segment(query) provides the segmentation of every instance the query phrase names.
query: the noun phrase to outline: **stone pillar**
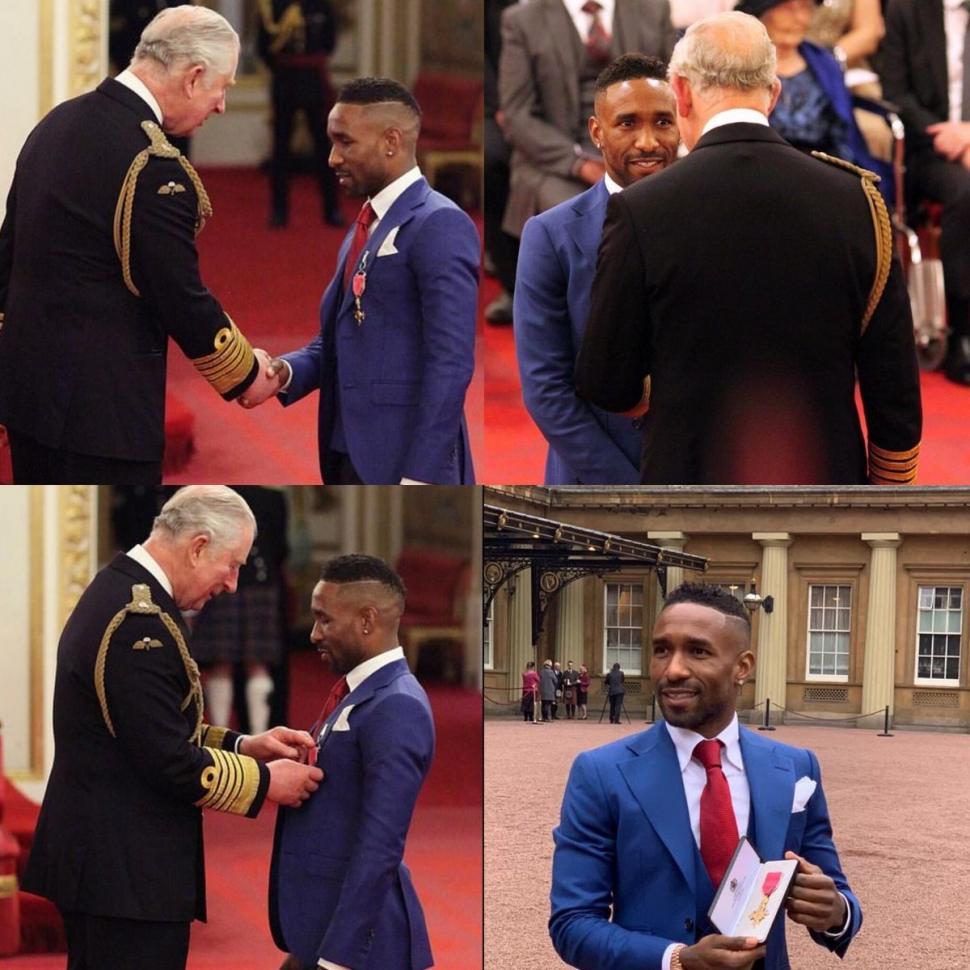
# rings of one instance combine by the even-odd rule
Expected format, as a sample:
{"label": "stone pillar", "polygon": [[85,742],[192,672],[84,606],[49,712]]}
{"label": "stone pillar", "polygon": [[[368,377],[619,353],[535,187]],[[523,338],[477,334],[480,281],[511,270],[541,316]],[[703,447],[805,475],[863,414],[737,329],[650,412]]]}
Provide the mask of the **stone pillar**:
{"label": "stone pillar", "polygon": [[566,661],[572,660],[576,670],[584,661],[584,613],[583,606],[584,580],[580,579],[567,584],[556,595],[557,616],[555,656],[565,670]]}
{"label": "stone pillar", "polygon": [[[684,532],[674,531],[648,531],[646,540],[664,548],[668,548],[682,553],[688,537]],[[682,567],[676,566],[667,566],[667,591],[669,592],[684,581],[684,571]],[[662,605],[662,601],[658,583],[655,588],[655,594],[657,598],[657,607],[653,614],[656,615]]]}
{"label": "stone pillar", "polygon": [[772,708],[786,706],[787,692],[787,651],[788,549],[792,541],[789,533],[753,533],[752,538],[763,546],[761,578],[759,592],[762,597],[773,596],[773,611],[770,615],[761,608],[756,620],[758,625],[755,704],[763,706],[766,699],[771,699]]}
{"label": "stone pillar", "polygon": [[[883,709],[888,704],[891,715],[894,708],[896,597],[896,551],[902,541],[900,533],[862,533],[861,537],[871,548],[862,693],[861,714]],[[881,712],[868,722],[859,721],[860,726],[874,726],[884,724]]]}
{"label": "stone pillar", "polygon": [[[536,659],[532,642],[531,571],[529,567],[517,573],[514,578],[515,594],[510,598],[508,667],[509,673],[508,687],[518,689],[521,685],[521,676],[527,661]],[[514,690],[509,690],[507,700],[518,699],[521,695]]]}

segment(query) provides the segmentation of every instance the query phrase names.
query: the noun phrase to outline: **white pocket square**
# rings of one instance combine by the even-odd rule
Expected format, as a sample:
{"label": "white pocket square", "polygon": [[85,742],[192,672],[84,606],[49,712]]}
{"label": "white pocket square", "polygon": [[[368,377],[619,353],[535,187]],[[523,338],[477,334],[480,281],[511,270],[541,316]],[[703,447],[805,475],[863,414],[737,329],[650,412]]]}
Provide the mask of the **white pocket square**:
{"label": "white pocket square", "polygon": [[388,255],[395,254],[399,251],[395,248],[394,243],[399,227],[393,227],[388,233],[381,245],[377,253],[377,257],[382,257]]}
{"label": "white pocket square", "polygon": [[793,814],[805,811],[807,803],[817,788],[817,782],[807,776],[803,776],[797,782],[795,787],[792,808],[791,810]]}
{"label": "white pocket square", "polygon": [[350,730],[349,720],[349,716],[355,705],[351,704],[342,709],[333,723],[331,729],[334,732]]}

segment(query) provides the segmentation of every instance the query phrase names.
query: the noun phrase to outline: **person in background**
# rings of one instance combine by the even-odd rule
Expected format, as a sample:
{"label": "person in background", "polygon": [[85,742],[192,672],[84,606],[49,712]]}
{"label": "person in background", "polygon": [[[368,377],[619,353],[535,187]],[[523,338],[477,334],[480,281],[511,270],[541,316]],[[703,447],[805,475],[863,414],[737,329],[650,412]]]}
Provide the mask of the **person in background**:
{"label": "person in background", "polygon": [[580,664],[579,677],[577,688],[577,703],[579,707],[579,719],[585,720],[588,716],[588,694],[590,683],[590,678],[586,664]]}
{"label": "person in background", "polygon": [[573,661],[569,660],[566,669],[563,673],[563,698],[565,706],[567,719],[574,719],[576,715],[577,687],[579,679],[579,671],[573,668]]}
{"label": "person in background", "polygon": [[535,661],[528,661],[522,675],[522,687],[521,710],[524,721],[529,722],[535,720],[535,702],[539,688],[540,680]]}
{"label": "person in background", "polygon": [[625,678],[619,663],[615,661],[605,679],[609,699],[610,713],[610,723],[620,724],[625,690],[624,684]]}
{"label": "person in background", "polygon": [[555,705],[558,679],[553,668],[553,662],[548,659],[544,662],[540,677],[540,695],[542,711],[542,722],[552,721]]}

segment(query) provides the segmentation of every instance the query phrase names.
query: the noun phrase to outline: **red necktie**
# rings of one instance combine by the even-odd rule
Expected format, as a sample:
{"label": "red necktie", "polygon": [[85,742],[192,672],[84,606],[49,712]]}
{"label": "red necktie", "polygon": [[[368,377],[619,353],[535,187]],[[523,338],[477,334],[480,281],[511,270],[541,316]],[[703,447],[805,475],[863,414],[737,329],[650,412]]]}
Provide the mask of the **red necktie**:
{"label": "red necktie", "polygon": [[721,748],[724,744],[714,738],[697,743],[692,756],[703,765],[707,773],[707,782],[700,799],[700,851],[714,887],[720,885],[738,841],[738,832],[728,783],[721,767]]}
{"label": "red necktie", "polygon": [[320,730],[328,717],[339,705],[349,692],[349,687],[346,677],[342,676],[333,686],[321,711],[316,722],[309,732],[315,739]]}
{"label": "red necktie", "polygon": [[592,20],[585,43],[588,55],[594,63],[604,63],[611,58],[611,36],[606,30],[600,16],[602,4],[593,0],[588,0],[581,8],[583,12],[591,16]]}
{"label": "red necktie", "polygon": [[356,219],[354,235],[347,256],[344,267],[343,282],[345,290],[356,267],[369,235],[369,228],[378,217],[368,201],[364,203]]}

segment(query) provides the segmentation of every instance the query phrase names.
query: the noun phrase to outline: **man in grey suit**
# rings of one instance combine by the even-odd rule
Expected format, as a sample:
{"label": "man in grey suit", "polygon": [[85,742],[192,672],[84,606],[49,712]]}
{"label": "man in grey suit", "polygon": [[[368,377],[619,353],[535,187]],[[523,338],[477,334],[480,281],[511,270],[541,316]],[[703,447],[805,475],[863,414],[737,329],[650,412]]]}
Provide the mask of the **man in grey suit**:
{"label": "man in grey suit", "polygon": [[512,147],[510,191],[503,224],[505,231],[518,238],[528,218],[578,194],[604,177],[604,169],[600,154],[591,141],[586,122],[593,112],[593,91],[596,78],[607,62],[630,50],[668,60],[675,38],[668,0],[533,0],[511,6],[503,12],[499,88],[504,136]]}

